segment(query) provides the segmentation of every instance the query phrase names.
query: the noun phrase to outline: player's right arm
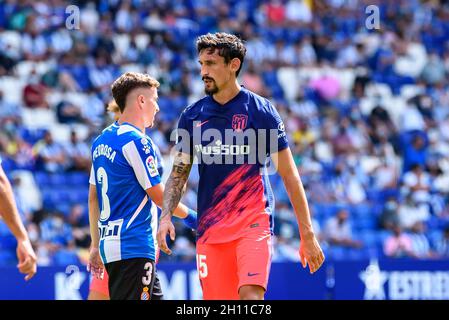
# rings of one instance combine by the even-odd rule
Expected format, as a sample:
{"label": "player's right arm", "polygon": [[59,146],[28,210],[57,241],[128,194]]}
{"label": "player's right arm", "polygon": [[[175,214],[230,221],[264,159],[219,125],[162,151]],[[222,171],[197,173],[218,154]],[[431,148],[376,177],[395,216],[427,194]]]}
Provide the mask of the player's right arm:
{"label": "player's right arm", "polygon": [[20,218],[15,202],[11,185],[0,164],[0,214],[8,227],[11,231],[17,240],[17,250],[16,250],[19,263],[17,267],[21,273],[27,274],[25,278],[27,281],[33,277],[37,271],[37,263],[36,265],[37,258],[33,249],[25,228]]}
{"label": "player's right arm", "polygon": [[175,211],[186,188],[186,184],[192,167],[192,156],[188,154],[180,152],[177,152],[175,156],[171,173],[168,179],[164,190],[162,212],[159,224],[159,229],[157,235],[157,239],[161,250],[167,254],[171,254],[171,250],[167,247],[166,238],[168,233],[173,241],[175,237],[175,229],[171,219]]}

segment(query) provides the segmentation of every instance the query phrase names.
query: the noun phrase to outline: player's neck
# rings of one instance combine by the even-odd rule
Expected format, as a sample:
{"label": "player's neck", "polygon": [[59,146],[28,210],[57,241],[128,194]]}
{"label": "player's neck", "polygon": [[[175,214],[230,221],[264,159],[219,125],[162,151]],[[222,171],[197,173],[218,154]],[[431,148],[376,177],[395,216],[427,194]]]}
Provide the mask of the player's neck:
{"label": "player's neck", "polygon": [[142,132],[144,133],[145,131],[145,127],[143,119],[135,114],[136,113],[128,113],[124,112],[118,121],[119,125],[122,125],[123,123],[127,123],[132,125],[136,127]]}
{"label": "player's neck", "polygon": [[218,93],[214,94],[213,95],[213,99],[218,103],[222,105],[226,104],[228,102],[234,98],[236,96],[237,96],[241,89],[241,88],[239,84],[236,79],[235,81],[229,82],[231,83],[227,86],[221,89]]}

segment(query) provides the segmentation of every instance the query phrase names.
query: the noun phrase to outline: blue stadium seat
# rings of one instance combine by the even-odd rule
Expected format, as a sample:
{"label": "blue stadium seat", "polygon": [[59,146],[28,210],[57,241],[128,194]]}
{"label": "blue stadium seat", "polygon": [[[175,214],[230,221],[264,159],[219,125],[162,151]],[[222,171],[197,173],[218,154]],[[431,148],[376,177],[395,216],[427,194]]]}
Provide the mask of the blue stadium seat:
{"label": "blue stadium seat", "polygon": [[369,259],[370,257],[370,255],[368,249],[364,248],[358,249],[348,248],[346,251],[345,257],[350,260],[362,260]]}
{"label": "blue stadium seat", "polygon": [[34,176],[35,181],[39,187],[47,186],[51,184],[50,178],[49,177],[47,173],[42,171],[39,171],[35,173]]}
{"label": "blue stadium seat", "polygon": [[338,246],[329,246],[327,253],[328,258],[334,260],[341,260],[345,259],[346,255],[346,248],[345,248]]}
{"label": "blue stadium seat", "polygon": [[377,217],[373,215],[366,215],[368,216],[360,217],[355,217],[352,219],[353,223],[353,227],[358,230],[373,230],[377,227],[378,221]]}
{"label": "blue stadium seat", "polygon": [[353,236],[357,239],[363,242],[365,247],[371,247],[375,246],[378,240],[378,235],[377,237],[378,231],[372,230],[365,230],[361,231]]}
{"label": "blue stadium seat", "polygon": [[80,172],[74,172],[66,174],[66,180],[69,186],[81,186],[86,187],[88,184],[89,176],[86,174],[88,173]]}
{"label": "blue stadium seat", "polygon": [[54,173],[49,176],[50,180],[52,185],[56,187],[64,186],[68,185],[68,182],[66,178],[66,174],[62,173]]}
{"label": "blue stadium seat", "polygon": [[79,203],[87,203],[88,199],[88,192],[86,188],[86,190],[80,189],[82,190],[77,189],[79,190],[72,190],[68,195],[69,202],[72,204]]}
{"label": "blue stadium seat", "polygon": [[53,257],[53,261],[55,265],[64,266],[70,265],[74,264],[74,265],[79,263],[79,260],[77,255],[76,252],[69,250],[62,249],[62,250],[57,251]]}
{"label": "blue stadium seat", "polygon": [[372,215],[372,205],[368,203],[360,203],[362,204],[353,205],[349,207],[350,212],[352,217],[356,219],[361,218]]}
{"label": "blue stadium seat", "polygon": [[62,212],[61,213],[65,215],[63,216],[67,216],[71,213],[70,212],[72,205],[68,203],[63,202],[61,203],[57,203],[55,204],[55,208],[58,212]]}

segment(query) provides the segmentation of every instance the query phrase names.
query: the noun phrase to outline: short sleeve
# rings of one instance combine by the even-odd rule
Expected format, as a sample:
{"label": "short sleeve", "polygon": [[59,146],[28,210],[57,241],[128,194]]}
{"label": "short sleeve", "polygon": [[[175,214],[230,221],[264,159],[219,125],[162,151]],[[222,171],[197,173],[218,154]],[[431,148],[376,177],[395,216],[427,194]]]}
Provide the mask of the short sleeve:
{"label": "short sleeve", "polygon": [[180,152],[188,154],[192,156],[193,154],[193,144],[192,129],[191,124],[189,125],[190,121],[189,121],[186,116],[184,111],[179,118],[177,130],[176,135],[176,150]]}
{"label": "short sleeve", "polygon": [[96,185],[96,180],[93,166],[92,164],[90,172],[89,183],[92,185]]}
{"label": "short sleeve", "polygon": [[150,140],[151,141],[151,145],[154,150],[156,157],[156,163],[159,174],[162,178],[163,175],[164,163],[162,154],[159,148],[154,142]]}
{"label": "short sleeve", "polygon": [[263,120],[264,124],[264,128],[268,130],[267,137],[267,144],[266,142],[267,150],[267,155],[272,154],[280,151],[288,147],[288,142],[287,135],[285,130],[285,126],[278,112],[274,106],[269,102],[264,113],[264,118]]}
{"label": "short sleeve", "polygon": [[123,146],[122,150],[124,156],[128,163],[132,167],[139,184],[146,190],[160,183],[162,181],[158,171],[157,166],[156,154],[150,142],[147,138],[142,138],[133,140]]}

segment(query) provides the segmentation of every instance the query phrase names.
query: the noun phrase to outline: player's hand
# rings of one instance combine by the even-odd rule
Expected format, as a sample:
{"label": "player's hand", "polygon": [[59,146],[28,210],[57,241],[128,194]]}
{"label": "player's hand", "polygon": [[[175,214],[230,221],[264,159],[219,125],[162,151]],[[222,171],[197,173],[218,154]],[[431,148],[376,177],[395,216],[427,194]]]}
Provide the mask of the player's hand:
{"label": "player's hand", "polygon": [[169,234],[172,241],[174,241],[176,236],[175,232],[175,228],[173,224],[170,219],[161,219],[160,223],[159,224],[159,229],[157,235],[157,239],[160,249],[165,253],[169,255],[173,252],[169,249],[167,244],[166,239],[167,234]]}
{"label": "player's hand", "polygon": [[89,272],[98,279],[103,279],[104,273],[104,266],[101,259],[99,252],[99,248],[91,247],[90,251],[89,260],[87,267],[87,271]]}
{"label": "player's hand", "polygon": [[18,263],[17,267],[21,273],[26,274],[25,279],[27,281],[31,279],[35,275],[37,271],[37,258],[30,241],[27,237],[27,239],[18,241],[16,253],[17,253]]}
{"label": "player's hand", "polygon": [[325,258],[321,248],[315,236],[313,236],[308,239],[301,239],[300,247],[299,251],[300,259],[303,268],[306,268],[307,264],[309,265],[309,269],[311,274],[312,274],[318,270],[324,262]]}

